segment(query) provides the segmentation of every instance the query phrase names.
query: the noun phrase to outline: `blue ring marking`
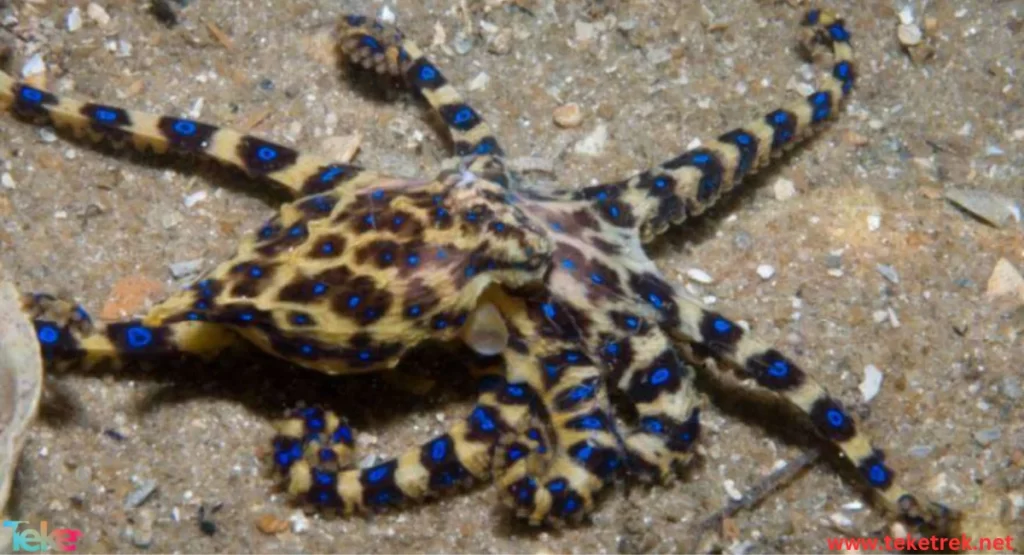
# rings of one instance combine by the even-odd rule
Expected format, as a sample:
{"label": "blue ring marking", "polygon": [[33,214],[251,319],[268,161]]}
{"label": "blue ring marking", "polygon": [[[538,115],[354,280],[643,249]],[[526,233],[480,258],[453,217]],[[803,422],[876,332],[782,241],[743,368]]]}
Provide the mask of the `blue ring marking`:
{"label": "blue ring marking", "polygon": [[409,254],[407,257],[407,263],[411,266],[416,266],[420,263],[420,259],[419,255],[415,254]]}
{"label": "blue ring marking", "polygon": [[371,198],[374,200],[379,201],[384,199],[385,195],[385,193],[383,189],[376,189],[378,190],[374,190],[371,194]]}
{"label": "blue ring marking", "polygon": [[438,207],[435,212],[435,217],[438,219],[442,219],[448,216],[449,214],[448,210],[443,207]]}
{"label": "blue ring marking", "polygon": [[430,449],[430,456],[433,461],[437,463],[441,462],[445,457],[448,450],[448,446],[446,440],[441,438],[434,441]]}
{"label": "blue ring marking", "polygon": [[366,214],[368,215],[364,216],[363,220],[366,225],[371,227],[375,226],[375,216],[372,214]]}
{"label": "blue ring marking", "polygon": [[351,444],[353,441],[352,430],[347,426],[343,425],[338,427],[335,431],[332,436],[332,440],[336,443],[340,443]]}
{"label": "blue ring marking", "polygon": [[551,229],[557,232],[559,232],[563,231],[563,228],[561,224],[557,222],[551,222],[550,225]]}
{"label": "blue ring marking", "polygon": [[714,320],[713,325],[714,330],[718,333],[723,334],[729,333],[733,328],[733,324],[727,320],[723,318],[719,317]]}
{"label": "blue ring marking", "polygon": [[599,430],[604,428],[603,422],[600,418],[593,416],[588,416],[579,421],[578,425],[582,428],[592,430]]}
{"label": "blue ring marking", "polygon": [[94,117],[98,120],[106,123],[115,122],[118,118],[118,114],[111,110],[102,108],[98,108],[94,113]]}
{"label": "blue ring marking", "polygon": [[395,227],[400,227],[404,222],[404,217],[397,215],[393,218],[392,225]]}
{"label": "blue ring marking", "polygon": [[313,294],[318,296],[324,294],[327,289],[327,285],[321,282],[316,282],[313,286],[312,290]]}
{"label": "blue ring marking", "polygon": [[641,421],[641,425],[646,432],[654,434],[661,434],[664,430],[664,425],[657,417],[644,417]]}
{"label": "blue ring marking", "polygon": [[579,507],[579,502],[573,497],[569,497],[564,501],[563,508],[564,512],[567,514],[575,512]]}
{"label": "blue ring marking", "polygon": [[833,75],[843,83],[842,90],[844,94],[848,94],[852,89],[854,79],[853,78],[853,74],[852,65],[847,61],[838,62],[833,70]]}
{"label": "blue ring marking", "polygon": [[817,9],[812,9],[807,12],[805,20],[807,24],[813,25],[819,22],[821,10]]}
{"label": "blue ring marking", "polygon": [[787,113],[783,111],[779,110],[772,114],[772,123],[776,125],[782,125],[786,123],[789,119]]}
{"label": "blue ring marking", "polygon": [[428,64],[425,64],[421,66],[418,77],[422,81],[432,81],[438,77],[439,73],[436,68]]}
{"label": "blue ring marking", "polygon": [[580,353],[573,351],[565,353],[565,358],[567,362],[573,363],[578,362],[581,358]]}
{"label": "blue ring marking", "polygon": [[268,239],[273,236],[275,231],[272,225],[267,225],[260,229],[259,234],[260,239]]}
{"label": "blue ring marking", "polygon": [[347,304],[349,308],[355,308],[359,305],[361,301],[361,297],[358,295],[352,294],[354,295],[350,295]]}
{"label": "blue ring marking", "polygon": [[667,180],[663,177],[659,177],[654,180],[653,184],[655,188],[660,189],[664,189],[668,184]]}
{"label": "blue ring marking", "polygon": [[494,149],[494,144],[488,141],[481,141],[476,147],[474,151],[476,155],[486,155],[491,153]]}
{"label": "blue ring marking", "polygon": [[297,237],[302,235],[304,231],[302,224],[297,223],[292,226],[288,231],[289,235],[293,237]]}
{"label": "blue ring marking", "polygon": [[381,253],[381,260],[386,264],[390,264],[393,260],[393,255],[390,251],[386,251]]}
{"label": "blue ring marking", "polygon": [[576,266],[575,262],[570,259],[567,258],[562,261],[562,265],[565,269],[569,270],[573,270],[577,267]]}
{"label": "blue ring marking", "polygon": [[604,278],[595,272],[591,274],[590,278],[593,283],[597,285],[603,284],[604,282]]}
{"label": "blue ring marking", "polygon": [[302,354],[308,356],[312,355],[315,351],[315,349],[312,345],[306,344],[302,344],[299,349]]}
{"label": "blue ring marking", "polygon": [[407,310],[407,313],[409,316],[416,317],[418,316],[423,312],[421,307],[419,304],[410,306]]}
{"label": "blue ring marking", "polygon": [[323,212],[329,212],[333,209],[333,205],[328,198],[324,197],[316,197],[314,200],[314,206],[318,211]]}
{"label": "blue ring marking", "polygon": [[737,144],[744,146],[749,146],[752,142],[752,138],[749,134],[745,133],[740,133],[735,136],[735,140]]}
{"label": "blue ring marking", "polygon": [[244,312],[239,314],[238,318],[242,321],[247,322],[251,322],[254,318],[254,317],[253,313],[249,312]]}
{"label": "blue ring marking", "polygon": [[611,217],[615,219],[618,219],[620,215],[620,210],[618,206],[616,205],[611,205],[608,207],[608,211]]}
{"label": "blue ring marking", "polygon": [[464,273],[465,277],[469,278],[473,277],[476,273],[476,268],[472,266],[467,266],[464,271]]}
{"label": "blue ring marking", "polygon": [[310,320],[308,315],[302,314],[295,314],[292,319],[293,323],[297,325],[307,325]]}
{"label": "blue ring marking", "polygon": [[263,269],[258,266],[252,266],[248,272],[251,278],[259,278],[263,276]]}
{"label": "blue ring marking", "polygon": [[38,330],[37,335],[39,341],[45,344],[54,344],[58,342],[60,338],[60,331],[55,326],[49,325],[45,325]]}
{"label": "blue ring marking", "polygon": [[511,447],[506,454],[506,458],[510,463],[518,460],[525,455],[525,451],[518,447]]}
{"label": "blue ring marking", "polygon": [[654,371],[651,375],[650,379],[650,383],[655,386],[661,385],[661,384],[666,382],[671,376],[671,371],[666,367],[661,367]]}
{"label": "blue ring marking", "polygon": [[321,462],[329,462],[337,460],[337,455],[332,449],[328,448],[323,448],[319,450],[318,456]]}
{"label": "blue ring marking", "polygon": [[568,397],[570,401],[577,402],[591,397],[595,389],[594,384],[585,384],[574,387],[570,391]]}
{"label": "blue ring marking", "polygon": [[584,446],[577,451],[575,456],[579,461],[585,462],[590,459],[593,454],[593,447],[588,444],[584,444]]}
{"label": "blue ring marking", "polygon": [[607,191],[602,190],[597,194],[596,198],[600,201],[604,201],[608,199],[608,195]]}
{"label": "blue ring marking", "polygon": [[823,91],[819,91],[812,94],[809,99],[814,106],[812,114],[812,122],[816,123],[827,119],[831,113],[831,108],[829,105],[829,96],[827,92]]}
{"label": "blue ring marking", "polygon": [[336,166],[331,166],[324,170],[319,177],[319,180],[324,183],[327,183],[332,181],[345,172],[344,168]]}
{"label": "blue ring marking", "polygon": [[186,120],[176,120],[172,127],[172,130],[179,135],[188,136],[194,135],[198,129],[194,122]]}
{"label": "blue ring marking", "polygon": [[648,294],[648,302],[656,308],[662,308],[664,304],[664,300],[657,294],[652,292]]}
{"label": "blue ring marking", "polygon": [[524,397],[526,393],[525,389],[522,385],[516,384],[508,384],[506,387],[506,393],[512,397],[517,399]]}
{"label": "blue ring marking", "polygon": [[372,357],[372,353],[367,350],[363,350],[358,353],[358,358],[362,361],[369,361]]}
{"label": "blue ring marking", "polygon": [[22,85],[19,95],[21,99],[32,104],[38,104],[42,102],[43,98],[43,91],[24,85]]}
{"label": "blue ring marking", "polygon": [[850,38],[850,33],[841,25],[843,24],[837,22],[827,27],[827,29],[832,39],[839,42],[847,42]]}
{"label": "blue ring marking", "polygon": [[201,315],[195,312],[190,312],[186,313],[186,319],[192,321],[198,321],[202,319]]}
{"label": "blue ring marking", "polygon": [[331,254],[335,252],[335,248],[333,242],[328,241],[322,244],[320,250],[322,254]]}
{"label": "blue ring marking", "polygon": [[256,155],[261,161],[268,162],[272,161],[278,157],[278,152],[275,148],[268,146],[261,146],[257,151]]}
{"label": "blue ring marking", "polygon": [[707,164],[710,160],[710,156],[707,153],[701,152],[692,156],[691,162],[698,166]]}
{"label": "blue ring marking", "polygon": [[473,222],[477,221],[479,215],[475,212],[468,212],[465,217],[467,221]]}
{"label": "blue ring marking", "polygon": [[554,305],[551,303],[543,303],[541,307],[544,314],[548,319],[554,319],[556,315],[556,311]]}
{"label": "blue ring marking", "polygon": [[366,471],[366,476],[368,482],[375,483],[384,479],[390,472],[390,467],[386,463],[384,464]]}
{"label": "blue ring marking", "polygon": [[130,347],[133,348],[142,348],[147,346],[153,342],[153,333],[148,329],[141,326],[134,326],[126,329],[126,338]]}
{"label": "blue ring marking", "polygon": [[493,227],[494,231],[500,232],[504,232],[505,228],[505,224],[502,222],[494,222]]}
{"label": "blue ring marking", "polygon": [[474,116],[473,112],[470,108],[466,107],[461,107],[453,116],[453,123],[457,125],[461,125],[471,121]]}
{"label": "blue ring marking", "polygon": [[438,330],[444,329],[446,328],[448,324],[446,320],[442,318],[438,318],[434,323],[434,328]]}
{"label": "blue ring marking", "polygon": [[610,342],[605,346],[604,351],[612,356],[617,356],[620,352],[620,345],[615,342]]}
{"label": "blue ring marking", "polygon": [[194,303],[193,307],[200,310],[205,310],[209,308],[209,303],[207,299],[199,299]]}
{"label": "blue ring marking", "polygon": [[830,426],[834,428],[841,428],[846,421],[846,417],[840,410],[832,408],[826,412],[826,418]]}
{"label": "blue ring marking", "polygon": [[790,371],[790,367],[785,361],[777,360],[772,362],[768,369],[768,373],[773,377],[782,378],[787,376]]}
{"label": "blue ring marking", "polygon": [[497,426],[493,419],[488,416],[482,407],[476,407],[469,417],[478,423],[480,430],[486,432],[490,432],[495,430]]}
{"label": "blue ring marking", "polygon": [[559,478],[547,484],[547,489],[552,493],[558,493],[565,490],[567,486],[566,480],[562,478]]}
{"label": "blue ring marking", "polygon": [[889,472],[881,463],[873,464],[868,471],[868,479],[873,485],[880,486],[886,483],[889,478]]}
{"label": "blue ring marking", "polygon": [[378,41],[372,37],[368,35],[364,35],[360,40],[360,44],[375,51],[379,51],[382,49]]}

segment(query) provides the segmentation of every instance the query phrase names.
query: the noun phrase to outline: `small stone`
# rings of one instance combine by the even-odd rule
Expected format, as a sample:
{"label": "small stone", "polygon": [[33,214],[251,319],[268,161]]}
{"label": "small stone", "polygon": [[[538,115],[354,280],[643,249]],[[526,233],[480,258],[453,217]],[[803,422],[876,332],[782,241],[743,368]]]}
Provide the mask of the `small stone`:
{"label": "small stone", "polygon": [[1023,220],[1021,206],[1012,199],[998,194],[978,189],[952,188],[945,192],[946,199],[995,227],[1005,227],[1012,219],[1019,223]]}
{"label": "small stone", "polygon": [[578,20],[574,22],[575,35],[575,39],[577,42],[584,43],[589,42],[595,39],[597,35],[596,25],[588,22]]}
{"label": "small stone", "polygon": [[880,324],[884,322],[888,319],[888,311],[884,310],[877,310],[873,312],[872,317],[873,321],[877,324]]}
{"label": "small stone", "polygon": [[55,132],[52,128],[48,127],[41,127],[38,132],[40,139],[45,143],[52,143],[58,140],[58,138]]}
{"label": "small stone", "polygon": [[506,29],[502,29],[491,38],[488,44],[488,51],[497,55],[503,55],[510,52],[513,35],[512,29],[504,28]]}
{"label": "small stone", "polygon": [[1019,378],[1015,376],[1006,376],[1003,380],[1000,389],[1003,395],[1012,400],[1018,400],[1022,398],[1022,391],[1021,382]]}
{"label": "small stone", "polygon": [[826,257],[825,264],[827,268],[832,269],[838,269],[842,267],[842,253],[831,252]]}
{"label": "small stone", "polygon": [[756,270],[757,274],[764,280],[771,279],[775,274],[775,269],[773,266],[766,264],[759,264]]}
{"label": "small stone", "polygon": [[381,9],[379,13],[378,18],[381,22],[390,24],[395,22],[396,18],[395,14],[389,7],[385,5]]}
{"label": "small stone", "polygon": [[713,277],[703,270],[696,268],[691,268],[686,271],[686,276],[692,281],[703,284],[710,284],[714,281]]}
{"label": "small stone", "polygon": [[295,511],[288,519],[292,533],[297,534],[301,534],[308,530],[310,527],[309,519],[300,511]]}
{"label": "small stone", "polygon": [[924,29],[929,35],[933,35],[937,31],[938,27],[938,21],[936,17],[932,16],[926,16],[924,19],[924,23],[923,25]]}
{"label": "small stone", "polygon": [[834,513],[829,515],[829,519],[835,527],[843,530],[847,530],[853,528],[853,523],[851,519],[841,513]]}
{"label": "small stone", "polygon": [[934,447],[930,445],[918,445],[910,447],[909,451],[910,455],[915,458],[922,459],[926,458],[930,456],[934,450]]}
{"label": "small stone", "polygon": [[734,481],[730,479],[723,480],[723,486],[726,492],[730,499],[734,501],[739,501],[743,499],[743,494],[737,489]]}
{"label": "small stone", "polygon": [[773,190],[776,200],[781,201],[786,201],[796,196],[797,192],[794,182],[792,180],[780,177],[773,184]]}
{"label": "small stone", "polygon": [[863,502],[859,501],[853,501],[843,504],[842,507],[843,509],[849,511],[858,511],[863,510],[864,506]]}
{"label": "small stone", "polygon": [[877,264],[876,267],[877,271],[887,280],[894,284],[900,284],[899,276],[896,270],[892,266],[884,264]]}
{"label": "small stone", "polygon": [[348,135],[327,137],[321,143],[320,149],[329,159],[344,163],[348,163],[352,161],[358,152],[364,135],[358,131]]}
{"label": "small stone", "polygon": [[208,192],[205,190],[200,190],[186,196],[183,201],[185,208],[191,208],[198,203],[204,200],[208,197]]}
{"label": "small stone", "polygon": [[582,123],[583,119],[582,111],[578,103],[572,102],[560,106],[555,109],[553,113],[553,119],[556,125],[563,128],[572,128],[577,127]]}
{"label": "small stone", "polygon": [[71,8],[66,17],[66,27],[69,32],[74,32],[82,28],[82,17],[80,8],[76,6]]}
{"label": "small stone", "polygon": [[913,12],[913,8],[908,4],[903,6],[898,13],[898,17],[901,24],[908,25],[913,23],[915,19]]}
{"label": "small stone", "polygon": [[176,262],[169,265],[169,269],[173,278],[179,280],[187,278],[198,274],[201,270],[204,259],[198,257],[198,259]]}
{"label": "small stone", "polygon": [[1004,258],[999,258],[987,283],[985,295],[990,300],[1006,295],[1016,294],[1021,301],[1024,301],[1024,278],[1010,262]]}
{"label": "small stone", "polygon": [[86,11],[87,15],[101,27],[107,26],[111,19],[105,8],[94,2],[92,2],[87,6]]}
{"label": "small stone", "polygon": [[256,523],[257,529],[262,533],[268,535],[275,535],[287,531],[290,527],[290,522],[287,520],[281,519],[272,514],[266,513],[257,518]]}
{"label": "small stone", "polygon": [[878,393],[883,379],[883,374],[876,366],[868,364],[864,369],[864,377],[858,387],[865,402],[871,401]]}
{"label": "small stone", "polygon": [[461,30],[457,32],[453,42],[453,47],[456,52],[461,55],[467,54],[473,48],[473,38],[463,31]]}
{"label": "small stone", "polygon": [[603,122],[596,126],[594,130],[574,146],[574,151],[579,154],[587,156],[598,156],[604,151],[608,138],[608,128]]}
{"label": "small stone", "polygon": [[135,524],[132,528],[131,541],[134,546],[141,549],[147,549],[152,545],[154,528],[155,516],[152,509],[145,508],[140,510],[133,518]]}
{"label": "small stone", "polygon": [[154,480],[145,480],[138,487],[126,496],[124,504],[124,509],[131,509],[136,508],[143,504],[157,488],[159,484]]}
{"label": "small stone", "polygon": [[880,214],[872,214],[867,217],[868,228],[871,232],[878,231],[880,228],[882,219]]}
{"label": "small stone", "polygon": [[993,427],[973,432],[972,435],[977,443],[983,447],[986,447],[1001,438],[1001,429],[998,427]]}
{"label": "small stone", "polygon": [[481,72],[474,77],[467,85],[467,89],[471,91],[477,91],[482,90],[486,87],[489,82],[490,76],[485,72]]}
{"label": "small stone", "polygon": [[39,75],[45,73],[46,67],[41,53],[36,53],[29,58],[22,67],[21,72],[22,77],[28,78],[35,75]]}
{"label": "small stone", "polygon": [[897,35],[900,42],[903,46],[912,47],[921,43],[923,36],[921,28],[915,24],[900,24],[897,29]]}
{"label": "small stone", "polygon": [[2,174],[0,174],[0,186],[6,189],[16,189],[16,183],[13,178],[9,172],[5,172]]}

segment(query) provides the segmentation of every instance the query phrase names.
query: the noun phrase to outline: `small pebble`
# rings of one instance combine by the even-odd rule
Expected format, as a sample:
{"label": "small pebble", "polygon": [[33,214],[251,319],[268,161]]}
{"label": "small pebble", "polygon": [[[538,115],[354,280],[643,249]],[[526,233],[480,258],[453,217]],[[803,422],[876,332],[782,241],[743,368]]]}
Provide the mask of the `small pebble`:
{"label": "small pebble", "polygon": [[851,519],[841,513],[834,513],[829,516],[829,519],[835,527],[845,530],[851,529],[853,527],[853,523]]}
{"label": "small pebble", "polygon": [[16,189],[16,183],[10,173],[4,172],[0,177],[0,186],[6,189]]}
{"label": "small pebble", "polygon": [[883,374],[876,366],[868,364],[864,369],[864,377],[858,387],[865,402],[871,401],[878,393],[883,379]]}
{"label": "small pebble", "polygon": [[988,280],[985,294],[987,298],[991,300],[1006,295],[1011,295],[1015,294],[1024,302],[1024,279],[1014,266],[1005,258],[1000,258],[997,262]]}
{"label": "small pebble", "polygon": [[773,190],[776,200],[781,201],[788,200],[796,196],[797,192],[794,182],[788,179],[780,177],[773,184]]}
{"label": "small pebble", "polygon": [[750,233],[744,231],[740,231],[734,236],[733,243],[735,247],[742,250],[746,250],[750,248],[753,244],[753,239]]}
{"label": "small pebble", "polygon": [[173,278],[177,280],[183,279],[197,274],[201,271],[204,260],[205,259],[199,258],[185,261],[175,262],[169,265],[169,269]]}
{"label": "small pebble", "polygon": [[892,266],[883,264],[877,264],[876,267],[877,271],[887,280],[894,284],[899,284],[900,280],[897,272]]}
{"label": "small pebble", "polygon": [[986,447],[1001,438],[1001,431],[999,427],[994,427],[976,431],[972,434],[976,442],[983,447]]}
{"label": "small pebble", "polygon": [[872,318],[875,323],[878,324],[885,322],[888,318],[888,310],[877,310],[872,313]]}
{"label": "small pebble", "polygon": [[22,77],[27,78],[38,74],[42,74],[47,70],[41,53],[36,53],[29,58],[22,67],[21,72]]}
{"label": "small pebble", "polygon": [[574,151],[579,154],[587,156],[598,156],[604,151],[608,138],[608,128],[603,122],[596,126],[594,130],[574,146]]}
{"label": "small pebble", "polygon": [[986,222],[997,227],[1004,227],[1013,219],[1019,224],[1023,219],[1021,206],[1012,199],[1001,195],[980,189],[952,188],[945,192],[946,199]]}
{"label": "small pebble", "polygon": [[66,27],[69,32],[74,32],[82,28],[82,17],[80,8],[76,6],[71,8],[66,17]]}
{"label": "small pebble", "polygon": [[917,445],[909,448],[909,453],[912,457],[921,459],[929,457],[934,450],[934,447],[930,445]]}
{"label": "small pebble", "polygon": [[714,281],[713,277],[703,270],[696,268],[691,268],[686,271],[686,276],[692,281],[703,284],[710,284]]}
{"label": "small pebble", "polygon": [[287,531],[290,527],[290,522],[287,520],[281,519],[272,514],[266,513],[257,518],[256,525],[257,529],[262,533],[268,535],[273,535]]}
{"label": "small pebble", "polygon": [[142,549],[147,549],[152,545],[155,519],[154,512],[150,509],[146,508],[141,510],[133,517],[134,523],[132,530],[132,544],[136,547]]}
{"label": "small pebble", "polygon": [[506,54],[510,52],[513,35],[512,29],[502,29],[491,38],[488,45],[488,51],[493,54],[500,55]]}
{"label": "small pebble", "polygon": [[775,275],[775,269],[773,266],[766,264],[762,264],[757,266],[757,273],[762,279],[767,280],[771,278]]}
{"label": "small pebble", "polygon": [[101,27],[105,26],[110,22],[111,18],[105,9],[98,4],[92,2],[87,6],[86,11],[87,15]]}
{"label": "small pebble", "polygon": [[208,192],[205,190],[200,190],[186,196],[183,202],[186,208],[191,208],[198,203],[204,200],[208,197]]}
{"label": "small pebble", "polygon": [[489,75],[485,72],[481,72],[474,77],[468,84],[467,89],[471,91],[476,91],[483,90],[488,84],[490,79]]}
{"label": "small pebble", "polygon": [[457,32],[453,42],[453,47],[457,54],[463,55],[467,54],[473,47],[473,38],[469,36],[463,31],[461,30]]}
{"label": "small pebble", "polygon": [[290,515],[288,519],[292,533],[297,534],[302,534],[310,528],[309,520],[301,511],[297,511]]}
{"label": "small pebble", "polygon": [[878,231],[880,228],[882,219],[880,214],[872,214],[867,217],[868,228],[871,232]]}
{"label": "small pebble", "polygon": [[739,501],[743,499],[743,494],[737,488],[734,481],[730,479],[723,480],[723,486],[726,492],[730,499],[734,501]]}
{"label": "small pebble", "polygon": [[379,13],[378,18],[381,22],[390,24],[395,22],[396,16],[394,12],[390,8],[390,7],[385,5],[381,9]]}
{"label": "small pebble", "polygon": [[579,104],[572,102],[560,106],[555,109],[553,113],[553,119],[556,125],[563,128],[572,128],[577,127],[582,123],[583,119],[582,111]]}
{"label": "small pebble", "polygon": [[863,502],[859,501],[853,501],[843,504],[842,507],[844,510],[853,511],[858,511],[863,510],[864,506]]}
{"label": "small pebble", "polygon": [[923,36],[921,28],[915,24],[900,24],[897,29],[897,35],[900,42],[903,46],[912,47],[921,43]]}
{"label": "small pebble", "polygon": [[1003,380],[1000,389],[1003,395],[1012,400],[1019,400],[1022,396],[1021,380],[1015,376],[1006,376]]}
{"label": "small pebble", "polygon": [[124,504],[124,509],[132,509],[138,507],[147,500],[152,493],[157,489],[158,483],[154,480],[145,480],[138,487],[127,495]]}

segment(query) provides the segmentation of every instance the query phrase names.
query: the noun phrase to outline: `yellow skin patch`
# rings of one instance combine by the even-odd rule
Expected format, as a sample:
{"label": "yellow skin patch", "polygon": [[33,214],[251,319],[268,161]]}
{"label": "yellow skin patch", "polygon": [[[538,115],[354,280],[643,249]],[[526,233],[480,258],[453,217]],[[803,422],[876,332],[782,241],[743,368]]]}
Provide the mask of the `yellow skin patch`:
{"label": "yellow skin patch", "polygon": [[[315,407],[294,410],[277,424],[273,463],[286,477],[288,491],[304,504],[345,514],[380,509],[440,494],[480,480],[495,479],[503,502],[532,524],[578,521],[593,509],[598,492],[623,475],[663,483],[690,460],[699,434],[699,398],[692,382],[697,371],[712,372],[753,392],[778,398],[803,411],[823,438],[834,443],[858,469],[885,509],[934,533],[954,533],[957,513],[907,492],[848,412],[806,370],[723,315],[711,311],[659,274],[643,245],[668,227],[701,212],[745,178],[817,130],[837,113],[855,78],[849,35],[841,19],[815,10],[807,13],[803,28],[807,45],[830,50],[833,64],[813,93],[623,181],[539,194],[506,170],[500,145],[489,128],[420,50],[394,28],[356,15],[344,18],[339,28],[341,52],[355,65],[401,82],[420,93],[449,128],[458,160],[432,180],[410,181],[315,157],[251,136],[195,121],[152,115],[54,96],[0,73],[0,105],[24,119],[46,121],[78,137],[130,145],[137,149],[203,156],[274,182],[294,195],[277,216],[240,242],[237,253],[136,321],[96,325],[73,303],[43,295],[25,295],[45,353],[53,363],[88,368],[177,352],[211,358],[231,344],[244,343],[307,368],[333,375],[392,369],[408,350],[428,340],[466,345],[489,358],[483,373],[490,377],[470,415],[441,436],[372,468],[355,469],[351,431],[337,415]],[[637,417],[628,429],[618,429],[608,396],[619,391]]]}

